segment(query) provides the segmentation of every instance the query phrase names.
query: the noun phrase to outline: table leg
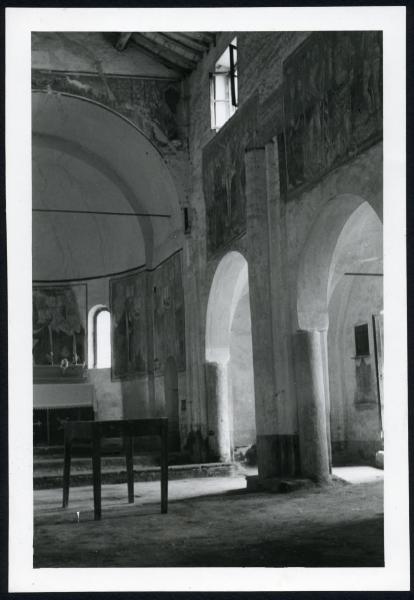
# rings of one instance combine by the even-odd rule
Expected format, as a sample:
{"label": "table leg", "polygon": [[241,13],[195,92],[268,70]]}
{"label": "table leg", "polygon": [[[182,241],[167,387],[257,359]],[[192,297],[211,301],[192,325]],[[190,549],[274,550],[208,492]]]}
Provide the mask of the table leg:
{"label": "table leg", "polygon": [[128,496],[128,503],[134,503],[134,481],[133,458],[133,440],[132,436],[127,434],[124,438],[124,445],[126,461],[127,476]]}
{"label": "table leg", "polygon": [[92,449],[93,483],[94,507],[94,520],[100,520],[101,516],[101,466],[100,443],[100,432],[94,429],[92,436]]}
{"label": "table leg", "polygon": [[168,509],[168,422],[162,427],[161,436],[161,513],[167,513]]}
{"label": "table leg", "polygon": [[63,500],[62,507],[65,508],[68,506],[69,500],[70,473],[71,459],[71,450],[72,442],[71,438],[69,434],[65,432],[64,445],[64,461],[63,484]]}

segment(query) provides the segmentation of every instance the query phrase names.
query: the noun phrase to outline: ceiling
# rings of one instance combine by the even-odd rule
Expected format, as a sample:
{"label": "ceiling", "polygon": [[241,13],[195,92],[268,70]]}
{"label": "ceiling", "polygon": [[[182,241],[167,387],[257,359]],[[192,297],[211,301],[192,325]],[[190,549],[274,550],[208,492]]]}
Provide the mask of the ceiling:
{"label": "ceiling", "polygon": [[116,47],[119,51],[123,51],[130,43],[135,44],[154,58],[166,66],[185,74],[189,73],[195,68],[205,52],[209,50],[210,46],[215,44],[216,33],[198,32],[133,32],[131,33],[120,33],[116,43]]}
{"label": "ceiling", "polygon": [[215,42],[216,34],[200,32],[125,32],[121,33],[109,32],[32,32],[32,68],[69,72],[156,77],[162,77],[180,79],[191,73],[203,56]]}

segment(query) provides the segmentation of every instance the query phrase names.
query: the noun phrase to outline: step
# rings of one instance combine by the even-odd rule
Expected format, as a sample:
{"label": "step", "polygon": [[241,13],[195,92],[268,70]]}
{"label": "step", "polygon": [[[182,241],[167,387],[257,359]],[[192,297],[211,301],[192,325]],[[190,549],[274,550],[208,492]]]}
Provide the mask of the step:
{"label": "step", "polygon": [[[35,474],[39,472],[44,473],[49,470],[51,475],[62,472],[63,466],[63,455],[55,455],[44,456],[34,456],[33,465],[33,470]],[[133,460],[135,467],[160,466],[160,452],[153,452],[144,454],[135,454]],[[125,456],[121,454],[101,455],[101,461],[102,469],[109,468],[125,468]],[[71,461],[71,471],[91,470],[91,459],[90,450],[87,456],[72,456]],[[169,452],[168,461],[170,465],[186,464],[190,464],[190,458],[186,453],[174,452]]]}
{"label": "step", "polygon": [[[234,463],[207,463],[203,464],[170,465],[168,469],[169,479],[172,480],[199,477],[232,476],[240,472],[238,465]],[[60,471],[40,470],[34,473],[33,484],[35,490],[42,489],[57,488],[62,487],[63,479],[62,475],[63,467],[61,467]],[[107,467],[103,469],[101,474],[102,484],[126,483],[126,469],[124,465],[122,468]],[[160,467],[152,466],[141,466],[139,467],[134,467],[134,481],[156,481],[160,480]],[[70,486],[73,487],[92,485],[92,469],[78,471],[71,471]]]}

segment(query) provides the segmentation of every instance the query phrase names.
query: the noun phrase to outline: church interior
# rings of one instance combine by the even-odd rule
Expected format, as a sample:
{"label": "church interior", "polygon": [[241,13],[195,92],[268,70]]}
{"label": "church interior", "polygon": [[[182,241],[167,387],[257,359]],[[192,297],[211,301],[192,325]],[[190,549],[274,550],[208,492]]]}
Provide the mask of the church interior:
{"label": "church interior", "polygon": [[[322,32],[32,32],[32,154],[34,567],[99,566],[383,566],[383,398],[382,35],[374,31]],[[69,506],[61,508],[66,423],[152,421],[168,418],[167,436],[169,493],[168,514],[159,514],[160,440],[150,426],[133,439],[132,474],[135,485],[131,503],[126,492],[125,439],[114,433],[101,441],[102,519],[94,520],[90,442],[73,444]]]}

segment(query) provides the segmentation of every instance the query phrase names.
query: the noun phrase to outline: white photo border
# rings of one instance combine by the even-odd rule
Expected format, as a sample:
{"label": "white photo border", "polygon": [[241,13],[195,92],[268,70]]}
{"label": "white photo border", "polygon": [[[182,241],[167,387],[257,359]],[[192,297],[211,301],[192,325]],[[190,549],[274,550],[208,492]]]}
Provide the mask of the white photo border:
{"label": "white photo border", "polygon": [[[9,592],[170,591],[335,591],[410,590],[409,545],[407,362],[406,345],[406,267],[405,212],[406,202],[405,43],[405,6],[374,7],[350,6],[314,8],[76,8],[6,8],[6,203],[8,268],[9,385]],[[385,414],[384,434],[385,440],[385,568],[243,568],[167,568],[33,569],[32,408],[33,404],[31,338],[32,319],[31,208],[31,31],[128,31],[258,31],[383,30],[384,82],[384,295],[385,356],[384,377]]]}

